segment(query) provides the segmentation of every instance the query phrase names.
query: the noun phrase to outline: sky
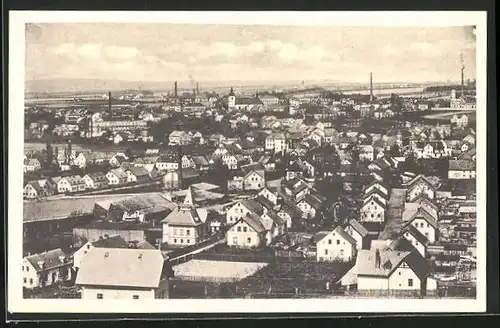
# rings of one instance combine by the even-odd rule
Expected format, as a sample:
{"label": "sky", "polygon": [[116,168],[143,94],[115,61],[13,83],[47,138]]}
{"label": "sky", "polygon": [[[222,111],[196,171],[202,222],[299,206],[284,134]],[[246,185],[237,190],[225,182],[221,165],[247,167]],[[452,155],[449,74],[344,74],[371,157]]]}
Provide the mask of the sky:
{"label": "sky", "polygon": [[329,80],[341,82],[366,82],[371,71],[375,82],[401,82],[460,81],[461,60],[465,66],[466,78],[475,78],[476,62],[475,34],[472,27],[403,27],[387,28],[316,26],[216,25],[196,25],[108,23],[45,23],[26,25],[26,80],[62,78],[91,79],[107,79],[127,81],[167,81],[192,79],[198,81],[272,81]]}

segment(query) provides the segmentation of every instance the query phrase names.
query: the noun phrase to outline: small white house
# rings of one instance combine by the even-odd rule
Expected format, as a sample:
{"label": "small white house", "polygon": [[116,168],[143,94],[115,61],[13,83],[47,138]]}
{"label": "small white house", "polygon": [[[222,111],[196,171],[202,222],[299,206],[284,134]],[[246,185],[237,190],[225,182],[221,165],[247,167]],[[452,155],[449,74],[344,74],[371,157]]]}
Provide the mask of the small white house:
{"label": "small white house", "polygon": [[339,226],[330,232],[326,231],[319,232],[315,235],[315,239],[317,252],[317,262],[330,261],[342,261],[347,262],[354,258],[356,254],[356,240],[347,233]]}

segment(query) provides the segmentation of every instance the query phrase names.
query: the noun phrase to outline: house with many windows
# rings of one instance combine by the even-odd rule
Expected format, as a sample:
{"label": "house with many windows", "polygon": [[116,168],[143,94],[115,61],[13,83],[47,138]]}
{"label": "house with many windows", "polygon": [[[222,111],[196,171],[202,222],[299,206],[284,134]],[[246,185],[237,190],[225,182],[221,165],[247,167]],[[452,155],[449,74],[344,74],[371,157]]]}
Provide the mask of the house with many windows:
{"label": "house with many windows", "polygon": [[209,235],[209,227],[206,221],[208,213],[205,209],[197,209],[192,206],[183,204],[179,206],[170,213],[161,221],[163,234],[162,242],[170,245],[181,246],[195,245],[205,240]]}
{"label": "house with many windows", "polygon": [[49,251],[24,257],[22,264],[23,287],[30,289],[38,287],[43,287],[48,286],[69,280],[72,278],[72,262],[68,256],[60,249],[55,249]]}

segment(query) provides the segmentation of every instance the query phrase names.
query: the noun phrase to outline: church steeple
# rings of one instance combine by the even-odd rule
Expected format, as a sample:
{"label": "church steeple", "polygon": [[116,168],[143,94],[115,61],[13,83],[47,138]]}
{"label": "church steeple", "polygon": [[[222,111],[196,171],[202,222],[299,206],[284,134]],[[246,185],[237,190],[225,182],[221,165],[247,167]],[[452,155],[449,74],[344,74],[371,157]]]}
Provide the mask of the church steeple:
{"label": "church steeple", "polygon": [[183,205],[190,206],[194,206],[195,204],[195,200],[191,185],[189,186],[187,190],[187,192],[183,202]]}
{"label": "church steeple", "polygon": [[232,86],[230,89],[229,96],[234,96],[234,91]]}

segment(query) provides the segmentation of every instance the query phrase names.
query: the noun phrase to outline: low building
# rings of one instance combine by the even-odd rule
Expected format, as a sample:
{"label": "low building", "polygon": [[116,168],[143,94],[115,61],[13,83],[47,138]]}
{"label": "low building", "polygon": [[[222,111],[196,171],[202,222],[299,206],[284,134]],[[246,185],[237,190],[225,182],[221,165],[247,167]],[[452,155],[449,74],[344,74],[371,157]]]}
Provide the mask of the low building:
{"label": "low building", "polygon": [[248,248],[259,247],[266,244],[266,230],[258,215],[254,213],[248,213],[238,219],[234,225],[227,231],[227,246],[234,246],[242,248]]}
{"label": "low building", "polygon": [[118,169],[113,169],[109,171],[106,175],[106,176],[108,180],[108,185],[113,185],[113,186],[126,184],[128,180],[128,176],[122,168],[116,168]]}
{"label": "low building", "polygon": [[84,180],[86,189],[99,189],[104,188],[108,186],[108,179],[104,173],[89,173],[84,176],[83,179]]}
{"label": "low building", "polygon": [[362,246],[366,245],[369,240],[368,239],[369,232],[368,231],[360,222],[354,219],[350,219],[348,223],[344,229],[356,242],[356,249],[359,250],[365,248]]}
{"label": "low building", "polygon": [[170,245],[179,246],[195,245],[206,239],[209,234],[208,227],[206,223],[207,214],[206,210],[196,209],[188,205],[181,205],[166,216],[161,222],[163,226],[163,233],[162,242]]}
{"label": "low building", "polygon": [[144,299],[169,299],[169,279],[174,276],[169,262],[159,250],[130,249],[120,248],[92,248],[81,262],[76,284],[81,290],[81,298],[85,300],[102,299],[117,299],[121,300]]}
{"label": "low building", "polygon": [[361,208],[360,219],[361,222],[374,222],[381,223],[385,222],[385,211],[386,207],[385,204],[380,201],[377,197],[371,196],[372,197],[366,198]]}
{"label": "low building", "polygon": [[448,179],[476,179],[476,165],[475,161],[471,160],[461,159],[455,160],[449,160],[448,175]]}
{"label": "low building", "polygon": [[146,168],[142,167],[131,167],[124,172],[127,174],[127,182],[144,182],[149,180],[150,178],[150,174]]}
{"label": "low building", "polygon": [[359,294],[365,295],[376,296],[413,295],[417,296],[424,295],[430,291],[435,291],[436,287],[432,282],[432,278],[430,278],[431,268],[424,258],[417,252],[386,250],[374,249],[376,250],[360,250],[358,253],[355,266],[355,270],[357,278],[357,289]]}
{"label": "low building", "polygon": [[82,178],[82,177],[78,175],[73,175],[75,176],[62,177],[57,183],[57,191],[60,193],[64,193],[68,192],[72,193],[76,192],[80,192],[85,190],[85,182]]}
{"label": "low building", "polygon": [[43,253],[26,256],[23,260],[22,268],[23,276],[23,287],[30,289],[38,287],[45,287],[72,279],[72,263],[67,255],[60,249],[55,249]]}
{"label": "low building", "polygon": [[322,231],[317,233],[314,239],[316,244],[317,254],[317,262],[330,261],[340,261],[347,262],[356,257],[356,240],[342,229],[339,225],[332,231]]}
{"label": "low building", "polygon": [[315,196],[311,194],[307,194],[296,202],[296,206],[301,210],[303,218],[314,218],[318,212],[321,208],[322,204],[321,200]]}
{"label": "low building", "polygon": [[418,175],[409,182],[407,184],[407,202],[411,202],[418,198],[420,195],[424,194],[430,199],[434,199],[436,194],[436,189],[431,181],[429,181],[426,177],[422,175]]}

